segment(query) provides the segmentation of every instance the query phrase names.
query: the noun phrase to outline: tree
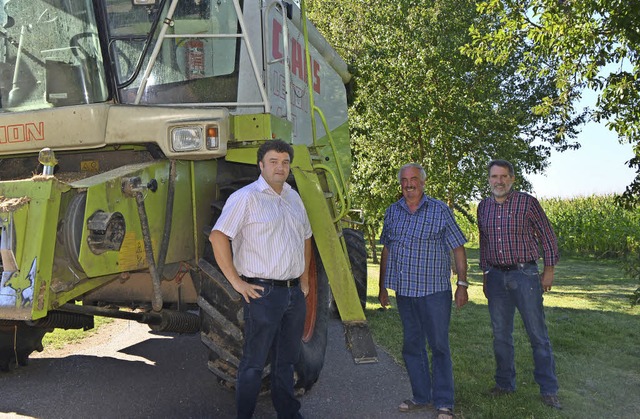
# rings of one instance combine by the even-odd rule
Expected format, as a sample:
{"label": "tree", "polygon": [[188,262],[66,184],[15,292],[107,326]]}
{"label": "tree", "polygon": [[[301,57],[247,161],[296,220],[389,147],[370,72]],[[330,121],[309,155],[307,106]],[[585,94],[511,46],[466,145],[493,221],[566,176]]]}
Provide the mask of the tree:
{"label": "tree", "polygon": [[621,142],[628,142],[634,145],[635,157],[628,162],[629,167],[635,168],[638,174],[623,196],[625,204],[640,203],[640,75],[639,71],[640,35],[640,2],[624,0],[485,0],[478,3],[479,18],[471,29],[472,40],[463,50],[478,63],[505,64],[514,56],[523,56],[522,62],[517,71],[522,77],[531,80],[552,75],[559,96],[545,98],[537,108],[538,112],[572,112],[584,88],[593,89],[598,94],[595,108],[586,110],[588,117],[597,122],[605,121],[608,128],[616,132]]}
{"label": "tree", "polygon": [[[462,46],[471,42],[469,27],[480,19],[473,0],[399,0],[391,2],[375,2],[359,0],[307,0],[311,19],[352,67],[356,82],[350,114],[354,160],[352,192],[358,205],[364,209],[370,237],[378,232],[385,208],[399,196],[397,171],[404,163],[415,162],[422,164],[427,173],[426,193],[447,202],[452,208],[464,209],[469,201],[486,193],[486,166],[491,158],[507,158],[516,165],[519,175],[541,171],[546,166],[550,147],[574,147],[575,126],[582,121],[581,115],[559,112],[533,113],[532,109],[543,105],[546,99],[558,96],[552,72],[534,80],[523,77],[517,72],[524,58],[524,54],[513,54],[498,65],[487,61],[477,62],[459,52]],[[529,188],[524,176],[520,176],[524,190]],[[557,134],[559,129],[567,129],[562,136]]]}

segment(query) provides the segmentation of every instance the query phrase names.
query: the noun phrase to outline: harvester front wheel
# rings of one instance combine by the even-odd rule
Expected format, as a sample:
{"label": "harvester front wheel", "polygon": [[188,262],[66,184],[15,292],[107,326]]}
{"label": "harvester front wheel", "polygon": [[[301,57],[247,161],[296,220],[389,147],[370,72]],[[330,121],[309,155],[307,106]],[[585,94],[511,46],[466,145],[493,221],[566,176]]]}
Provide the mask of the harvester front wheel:
{"label": "harvester front wheel", "polygon": [[367,256],[366,243],[363,232],[354,229],[346,228],[342,230],[345,241],[351,266],[352,273],[354,278],[360,302],[363,309],[365,308],[367,295]]}
{"label": "harvester front wheel", "polygon": [[42,340],[43,336],[49,331],[48,329],[40,328],[27,325],[21,322],[14,322],[8,323],[0,322],[0,371],[11,371],[18,365],[23,366],[27,365],[29,356],[33,351],[43,351]]}
{"label": "harvester front wheel", "polygon": [[[238,366],[242,355],[243,333],[243,307],[242,300],[232,300],[218,282],[226,280],[214,266],[216,279],[202,273],[201,296],[199,302],[202,321],[202,341],[210,350],[208,366],[222,384],[230,388],[235,387]],[[315,250],[309,280],[310,290],[306,299],[307,311],[300,358],[295,367],[296,388],[303,392],[309,390],[317,380],[323,367],[327,341],[328,313],[330,293],[327,275],[316,251]],[[268,390],[269,384],[270,364],[265,366],[263,377],[263,389]]]}
{"label": "harvester front wheel", "polygon": [[[361,306],[364,309],[366,305],[367,291],[367,257],[366,244],[363,233],[358,230],[347,228],[342,229],[353,277]],[[331,315],[336,318],[340,317],[335,299],[331,296],[329,306]]]}
{"label": "harvester front wheel", "polygon": [[315,251],[311,262],[309,280],[310,291],[306,298],[306,316],[300,360],[296,365],[296,388],[306,392],[315,384],[323,367],[327,342],[327,335],[329,316],[329,303],[331,296],[327,275],[318,253]]}

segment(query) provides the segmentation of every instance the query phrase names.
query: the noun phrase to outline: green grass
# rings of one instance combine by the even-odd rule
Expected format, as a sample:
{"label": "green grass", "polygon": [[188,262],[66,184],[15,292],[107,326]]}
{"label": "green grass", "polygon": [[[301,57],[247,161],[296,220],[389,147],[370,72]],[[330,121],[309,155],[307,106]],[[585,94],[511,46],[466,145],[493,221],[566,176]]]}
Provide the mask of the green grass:
{"label": "green grass", "polygon": [[46,334],[43,338],[43,346],[46,348],[60,349],[66,345],[75,342],[80,341],[96,333],[101,326],[113,322],[113,319],[99,316],[94,316],[94,328],[87,331],[84,331],[80,329],[71,329],[67,330],[63,329],[56,329],[52,332]]}
{"label": "green grass", "polygon": [[[470,269],[469,303],[461,309],[453,308],[450,335],[456,391],[456,417],[469,418],[623,418],[637,417],[640,404],[640,306],[630,307],[628,297],[638,285],[633,280],[626,278],[618,263],[564,258],[556,269],[556,276],[552,291],[545,295],[545,312],[556,361],[556,369],[560,386],[559,396],[564,408],[561,412],[543,406],[539,399],[539,389],[533,378],[533,363],[530,345],[518,314],[514,334],[516,350],[517,390],[515,394],[494,399],[486,394],[493,385],[494,363],[490,322],[486,300],[482,292],[482,278],[479,270],[477,249],[467,249]],[[379,265],[369,264],[368,296],[366,313],[375,341],[384,348],[401,364],[402,329],[392,293],[390,310],[382,310],[377,298]]]}

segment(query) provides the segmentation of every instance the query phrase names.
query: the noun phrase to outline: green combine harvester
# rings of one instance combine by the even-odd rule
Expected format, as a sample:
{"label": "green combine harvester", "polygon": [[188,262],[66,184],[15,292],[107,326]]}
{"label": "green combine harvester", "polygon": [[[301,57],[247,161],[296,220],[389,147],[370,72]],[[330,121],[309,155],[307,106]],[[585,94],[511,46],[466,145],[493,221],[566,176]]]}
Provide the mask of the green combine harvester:
{"label": "green combine harvester", "polygon": [[42,337],[56,328],[92,329],[95,315],[146,322],[156,332],[199,333],[210,352],[208,368],[223,382],[233,386],[242,347],[242,302],[217,267],[207,235],[231,192],[257,179],[256,150],[262,142],[279,138],[292,144],[296,152],[290,182],[302,196],[311,221],[315,247],[303,352],[297,367],[297,388],[308,389],[316,382],[323,366],[328,322],[334,306],[343,322],[355,362],[376,362],[376,354],[363,311],[366,294],[366,253],[363,236],[353,228],[356,220],[347,191],[351,165],[345,84],[351,79],[344,62],[306,18],[304,5],[267,0],[0,0],[0,243],[2,270],[0,286],[0,369],[8,370],[27,363],[30,353],[42,350]]}

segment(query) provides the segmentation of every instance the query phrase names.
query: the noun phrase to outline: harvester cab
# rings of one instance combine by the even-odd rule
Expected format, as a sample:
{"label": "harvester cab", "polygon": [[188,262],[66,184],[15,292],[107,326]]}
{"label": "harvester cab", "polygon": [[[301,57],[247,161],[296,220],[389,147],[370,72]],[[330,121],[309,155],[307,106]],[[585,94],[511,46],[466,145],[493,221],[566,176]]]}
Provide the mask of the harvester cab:
{"label": "harvester cab", "polygon": [[312,225],[315,248],[303,353],[298,368],[298,387],[309,388],[318,377],[324,357],[327,323],[333,303],[343,320],[355,362],[375,362],[376,356],[363,311],[366,288],[366,254],[362,234],[352,228],[348,187],[351,163],[345,85],[350,79],[346,64],[306,18],[303,4],[263,0],[0,0],[0,210],[2,273],[0,288],[0,367],[6,369],[25,362],[32,350],[41,350],[41,336],[55,328],[91,328],[94,315],[125,318],[149,324],[153,330],[199,333],[210,351],[209,369],[232,386],[242,344],[241,306],[239,298],[218,269],[207,236],[229,194],[257,178],[256,149],[262,142],[277,138],[293,144],[296,156],[290,181],[302,197]]}

